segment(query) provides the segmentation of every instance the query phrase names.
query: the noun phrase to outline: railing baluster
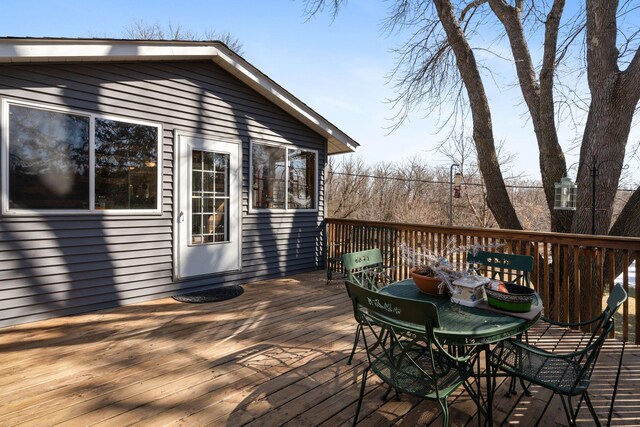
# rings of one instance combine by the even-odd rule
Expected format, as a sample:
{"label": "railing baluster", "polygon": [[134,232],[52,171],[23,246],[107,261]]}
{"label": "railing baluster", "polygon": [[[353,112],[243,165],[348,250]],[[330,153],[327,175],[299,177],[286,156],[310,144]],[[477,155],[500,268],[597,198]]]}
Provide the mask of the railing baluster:
{"label": "railing baluster", "polygon": [[569,273],[569,247],[565,245],[563,248],[562,262],[563,268],[563,292],[562,290],[563,298],[564,309],[563,320],[565,322],[569,322],[570,314],[570,309],[571,305],[569,301],[570,290]]}
{"label": "railing baluster", "polygon": [[[634,341],[636,345],[640,345],[640,296],[638,293],[639,288],[637,278],[637,270],[636,271],[636,276],[634,292],[635,302],[635,320],[634,331],[635,339]],[[633,260],[637,269],[638,261],[638,257],[637,256],[638,252],[634,250],[633,256]]]}
{"label": "railing baluster", "polygon": [[560,264],[559,260],[560,254],[560,245],[556,243],[551,246],[551,255],[553,266],[553,319],[560,321],[560,302],[561,298],[560,293]]}
{"label": "railing baluster", "polygon": [[[614,250],[607,250],[607,254],[606,261],[608,268],[608,272],[607,283],[609,284],[608,289],[610,293],[612,291],[615,284],[615,254]],[[616,335],[615,327],[611,332],[610,337],[614,338]]]}
{"label": "railing baluster", "polygon": [[[629,292],[629,285],[628,281],[629,277],[628,273],[629,259],[629,250],[623,250],[622,258],[623,260],[623,286],[625,291]],[[629,315],[628,298],[623,305],[623,341],[627,342],[629,337]],[[636,293],[637,291],[637,282],[636,284]],[[636,328],[636,336],[638,332]],[[638,314],[636,311],[636,317]]]}
{"label": "railing baluster", "polygon": [[592,301],[593,275],[593,254],[590,248],[588,248],[585,253],[588,254],[584,258],[586,267],[585,270],[586,275],[584,281],[581,285],[582,289],[580,301],[586,301],[586,310],[587,314],[584,320],[589,319],[593,317],[592,308],[593,306]]}
{"label": "railing baluster", "polygon": [[570,303],[573,308],[573,319],[569,320],[572,322],[576,322],[580,321],[580,271],[579,267],[580,261],[580,251],[578,246],[573,246],[573,292],[569,293],[576,299]]}
{"label": "railing baluster", "polygon": [[544,295],[543,299],[545,307],[549,307],[550,311],[552,306],[551,303],[550,287],[549,280],[548,255],[549,257],[548,244],[543,242],[543,279]]}

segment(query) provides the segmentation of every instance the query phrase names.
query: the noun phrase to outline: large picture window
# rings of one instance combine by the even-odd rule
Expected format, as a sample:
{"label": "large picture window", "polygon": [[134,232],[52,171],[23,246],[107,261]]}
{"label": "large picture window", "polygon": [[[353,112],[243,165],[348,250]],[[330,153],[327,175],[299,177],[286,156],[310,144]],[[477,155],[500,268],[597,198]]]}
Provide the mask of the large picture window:
{"label": "large picture window", "polygon": [[24,209],[89,209],[89,117],[35,109],[11,104],[9,112],[9,151],[8,156],[9,168],[9,208]]}
{"label": "large picture window", "polygon": [[311,210],[316,209],[316,186],[317,152],[271,145],[253,142],[252,147],[251,161],[252,167],[252,209],[306,209]]}
{"label": "large picture window", "polygon": [[54,110],[16,103],[5,102],[4,138],[3,151],[7,159],[5,163],[7,171],[4,176],[6,182],[5,209],[11,212],[41,210],[49,212],[70,210],[128,212],[139,210],[147,211],[160,209],[158,197],[160,152],[160,125],[131,122],[125,119],[100,117],[96,115]]}

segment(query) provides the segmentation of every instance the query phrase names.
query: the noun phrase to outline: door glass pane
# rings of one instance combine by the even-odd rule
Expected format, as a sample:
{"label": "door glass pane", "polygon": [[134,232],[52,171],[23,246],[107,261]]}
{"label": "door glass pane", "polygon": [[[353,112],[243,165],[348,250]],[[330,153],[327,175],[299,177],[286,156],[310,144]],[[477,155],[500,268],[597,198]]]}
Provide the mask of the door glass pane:
{"label": "door glass pane", "polygon": [[203,191],[208,192],[213,192],[214,190],[214,186],[213,182],[214,182],[215,173],[211,172],[204,172],[203,175]]}
{"label": "door glass pane", "polygon": [[[193,150],[192,156],[193,162],[191,195],[192,199],[192,216],[193,220],[191,241],[192,245],[229,241],[229,233],[227,220],[228,216],[229,196],[228,186],[229,178],[229,154]],[[198,164],[195,159],[203,159]]]}

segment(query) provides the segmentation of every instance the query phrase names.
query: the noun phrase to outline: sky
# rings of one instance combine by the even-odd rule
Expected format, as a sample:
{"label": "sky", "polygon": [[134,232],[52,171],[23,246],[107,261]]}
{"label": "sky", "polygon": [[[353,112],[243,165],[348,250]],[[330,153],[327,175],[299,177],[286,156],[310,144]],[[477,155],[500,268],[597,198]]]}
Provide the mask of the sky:
{"label": "sky", "polygon": [[[433,148],[447,136],[438,132],[437,118],[418,111],[399,129],[389,133],[393,112],[386,101],[396,95],[388,77],[396,61],[391,50],[405,40],[403,35],[388,36],[381,29],[389,2],[373,0],[350,0],[334,21],[328,13],[306,19],[303,0],[152,0],[0,0],[2,7],[0,18],[0,36],[56,37],[124,37],[126,27],[141,21],[149,24],[172,25],[201,34],[209,31],[230,33],[242,42],[244,58],[354,139],[360,144],[356,155],[369,164],[385,161],[404,162],[417,156],[433,165],[448,169],[451,162],[433,152]],[[495,141],[504,140],[507,151],[516,155],[512,172],[529,179],[539,180],[538,152],[536,141],[518,88],[513,86],[514,73],[509,61],[492,56],[484,58],[495,73],[486,86],[492,110]],[[577,150],[570,144],[574,134],[567,126],[560,126],[559,135],[569,163],[577,161]],[[640,170],[636,160],[629,159],[631,170]],[[636,140],[640,140],[637,128],[631,136]],[[487,34],[487,44],[494,36]]]}

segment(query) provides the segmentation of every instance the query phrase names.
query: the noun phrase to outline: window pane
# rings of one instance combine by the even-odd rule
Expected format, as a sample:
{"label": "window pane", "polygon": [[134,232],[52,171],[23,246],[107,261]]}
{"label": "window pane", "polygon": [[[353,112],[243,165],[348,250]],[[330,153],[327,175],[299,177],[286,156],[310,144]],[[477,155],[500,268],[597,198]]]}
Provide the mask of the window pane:
{"label": "window pane", "polygon": [[203,212],[206,213],[213,213],[214,199],[215,198],[210,197],[207,197],[203,198]]}
{"label": "window pane", "polygon": [[315,209],[315,153],[301,150],[289,150],[288,156],[289,166],[288,198],[288,204],[290,209]]}
{"label": "window pane", "polygon": [[89,117],[11,105],[9,109],[9,208],[48,209],[89,209]]}
{"label": "window pane", "polygon": [[213,192],[214,190],[214,181],[215,173],[213,172],[204,172],[203,175],[203,191],[208,192]]}
{"label": "window pane", "polygon": [[157,208],[158,140],[158,129],[155,127],[96,118],[95,123],[96,190],[96,203],[107,209],[153,209]]}
{"label": "window pane", "polygon": [[201,170],[202,168],[202,153],[203,152],[194,150],[192,153],[192,168],[196,170]]}
{"label": "window pane", "polygon": [[205,170],[209,171],[214,169],[214,153],[212,152],[203,152],[203,165],[202,169]]}
{"label": "window pane", "polygon": [[285,169],[286,149],[281,147],[276,147],[254,143],[252,147],[252,208],[285,208]]}
{"label": "window pane", "polygon": [[192,197],[192,213],[201,213],[202,211],[202,199],[198,197]]}
{"label": "window pane", "polygon": [[[193,150],[193,158],[203,158],[202,170],[194,171],[192,183],[192,206],[194,215],[197,209],[201,209],[203,215],[199,215],[199,219],[194,221],[195,225],[197,220],[199,227],[192,227],[192,244],[203,244],[228,241],[228,226],[226,222],[228,207],[228,193],[227,189],[229,168],[229,154]],[[198,203],[194,202],[197,198]]]}

